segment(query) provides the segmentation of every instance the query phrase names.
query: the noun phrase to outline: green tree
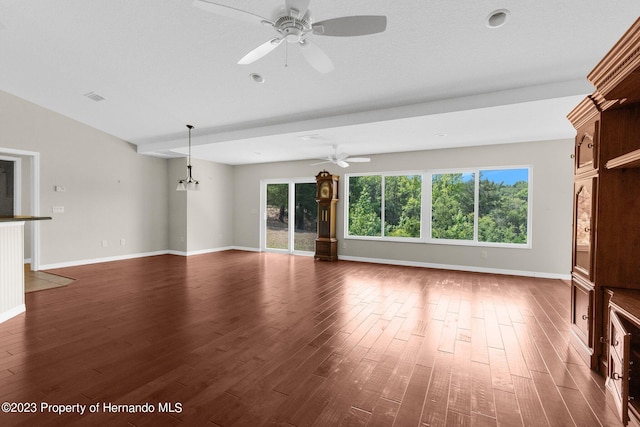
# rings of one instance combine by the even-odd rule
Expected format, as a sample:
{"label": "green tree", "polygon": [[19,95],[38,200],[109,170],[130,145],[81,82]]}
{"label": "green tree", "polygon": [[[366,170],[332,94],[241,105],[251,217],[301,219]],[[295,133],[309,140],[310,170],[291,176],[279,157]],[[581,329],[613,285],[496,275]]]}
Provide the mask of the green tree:
{"label": "green tree", "polygon": [[527,243],[528,208],[528,181],[518,181],[511,185],[486,179],[480,179],[480,200],[478,226],[478,240],[485,242],[516,243]]}
{"label": "green tree", "polygon": [[349,182],[349,234],[356,236],[381,236],[381,187],[382,185],[381,176],[366,176],[350,177]]}
{"label": "green tree", "polygon": [[420,175],[408,175],[406,176],[393,176],[385,177],[385,235],[396,237],[420,237],[421,205],[422,179]]}
{"label": "green tree", "polygon": [[287,219],[288,211],[288,184],[267,184],[267,196],[266,205],[269,207],[274,207],[278,208],[279,213],[278,218],[279,221],[283,222]]}
{"label": "green tree", "polygon": [[432,179],[432,238],[467,240],[472,240],[474,235],[474,191],[475,183],[473,174],[453,173],[455,174],[433,174]]}

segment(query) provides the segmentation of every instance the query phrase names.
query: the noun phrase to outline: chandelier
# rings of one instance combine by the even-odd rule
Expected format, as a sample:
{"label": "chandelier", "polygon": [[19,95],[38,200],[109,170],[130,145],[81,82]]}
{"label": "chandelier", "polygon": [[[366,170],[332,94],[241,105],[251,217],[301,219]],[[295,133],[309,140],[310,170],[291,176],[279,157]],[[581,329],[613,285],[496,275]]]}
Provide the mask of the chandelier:
{"label": "chandelier", "polygon": [[188,175],[186,179],[182,179],[178,181],[177,191],[188,191],[199,190],[199,182],[192,177],[191,152],[191,131],[194,127],[191,125],[185,125],[188,129],[188,162],[187,167],[188,171]]}

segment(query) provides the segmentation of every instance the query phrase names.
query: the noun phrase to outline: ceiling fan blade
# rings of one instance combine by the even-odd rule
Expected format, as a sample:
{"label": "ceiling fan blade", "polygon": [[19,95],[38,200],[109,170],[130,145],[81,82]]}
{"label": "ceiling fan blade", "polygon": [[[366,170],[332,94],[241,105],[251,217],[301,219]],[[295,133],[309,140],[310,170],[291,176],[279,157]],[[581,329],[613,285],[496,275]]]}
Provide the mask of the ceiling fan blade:
{"label": "ceiling fan blade", "polygon": [[260,24],[262,23],[266,23],[273,25],[274,23],[269,19],[256,14],[232,7],[211,2],[204,0],[193,0],[193,6],[212,13],[236,19]]}
{"label": "ceiling fan blade", "polygon": [[279,46],[283,39],[274,38],[262,44],[248,53],[242,58],[237,63],[243,65],[250,64],[263,57]]}
{"label": "ceiling fan blade", "polygon": [[307,40],[302,40],[299,44],[301,48],[303,55],[309,64],[321,73],[328,73],[334,70],[334,66],[331,60],[325,52],[313,43]]}
{"label": "ceiling fan blade", "polygon": [[287,10],[289,10],[293,9],[298,11],[298,16],[296,16],[300,18],[303,17],[307,10],[309,6],[310,0],[285,0],[285,2]]}
{"label": "ceiling fan blade", "polygon": [[349,167],[349,163],[343,160],[338,160],[336,163],[338,166],[344,168]]}
{"label": "ceiling fan blade", "polygon": [[348,157],[344,159],[345,161],[354,162],[370,162],[371,160],[370,158],[362,157]]}
{"label": "ceiling fan blade", "polygon": [[364,15],[360,16],[351,16],[335,18],[322,21],[313,24],[313,33],[319,35],[344,37],[365,35],[383,32],[386,28],[387,20],[386,16],[381,16]]}

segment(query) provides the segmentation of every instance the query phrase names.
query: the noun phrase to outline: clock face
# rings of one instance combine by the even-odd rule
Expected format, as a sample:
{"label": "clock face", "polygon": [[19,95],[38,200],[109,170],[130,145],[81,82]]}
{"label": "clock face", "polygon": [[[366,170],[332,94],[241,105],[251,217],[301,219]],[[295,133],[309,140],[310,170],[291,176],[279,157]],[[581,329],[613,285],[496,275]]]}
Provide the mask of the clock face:
{"label": "clock face", "polygon": [[323,198],[329,198],[330,196],[330,187],[329,182],[325,181],[321,183],[320,190],[320,197]]}

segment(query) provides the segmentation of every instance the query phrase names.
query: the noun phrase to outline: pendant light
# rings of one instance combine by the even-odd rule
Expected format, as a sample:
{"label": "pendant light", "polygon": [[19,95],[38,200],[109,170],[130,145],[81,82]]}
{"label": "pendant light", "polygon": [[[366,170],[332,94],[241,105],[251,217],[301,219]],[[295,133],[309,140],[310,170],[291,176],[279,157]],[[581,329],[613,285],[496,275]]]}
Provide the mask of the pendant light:
{"label": "pendant light", "polygon": [[179,180],[178,185],[176,189],[178,191],[188,191],[199,190],[199,182],[193,179],[192,175],[191,156],[191,131],[194,127],[191,125],[185,125],[188,129],[189,140],[188,141],[188,162],[187,166],[188,170],[188,175],[186,179]]}

